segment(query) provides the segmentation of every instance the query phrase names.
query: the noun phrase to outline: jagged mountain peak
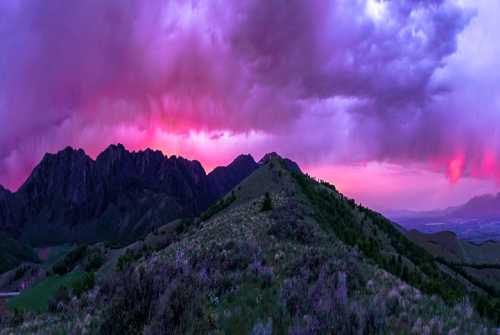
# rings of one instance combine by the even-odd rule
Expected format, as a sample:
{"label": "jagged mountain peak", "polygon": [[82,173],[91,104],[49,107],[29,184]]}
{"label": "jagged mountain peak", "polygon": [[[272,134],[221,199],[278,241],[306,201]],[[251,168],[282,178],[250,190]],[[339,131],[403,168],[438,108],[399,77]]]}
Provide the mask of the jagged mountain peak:
{"label": "jagged mountain peak", "polygon": [[291,171],[297,172],[301,172],[299,165],[295,162],[285,157],[286,158],[284,158],[277,153],[275,152],[272,152],[265,154],[258,163],[261,165],[264,165],[272,161],[278,161],[284,163],[284,166]]}
{"label": "jagged mountain peak", "polygon": [[71,146],[66,146],[66,147],[54,153],[49,153],[45,154],[45,156],[50,157],[61,157],[65,156],[82,155],[86,155],[85,151],[81,148],[74,148]]}
{"label": "jagged mountain peak", "polygon": [[130,152],[121,144],[113,144],[109,146],[97,156],[96,161],[97,162],[113,162],[122,159],[126,156],[130,156]]}
{"label": "jagged mountain peak", "polygon": [[259,161],[258,163],[262,165],[262,164],[266,164],[268,162],[273,159],[282,159],[282,158],[278,153],[274,152],[269,152],[271,153],[266,153]]}
{"label": "jagged mountain peak", "polygon": [[[9,227],[15,227],[13,235],[20,236],[33,243],[59,243],[69,239],[73,241],[84,241],[105,240],[116,238],[133,238],[148,231],[157,225],[176,218],[197,215],[254,171],[258,166],[250,155],[239,156],[227,167],[222,167],[208,175],[199,161],[173,155],[168,157],[158,150],[129,151],[121,144],[114,144],[109,146],[93,160],[81,149],[67,147],[59,152],[46,154],[17,192],[8,197],[8,193],[0,190],[0,198],[5,197],[5,206],[0,206],[0,231]],[[45,230],[55,232],[47,235],[40,234]]]}
{"label": "jagged mountain peak", "polygon": [[229,165],[230,166],[241,165],[256,164],[256,163],[252,155],[250,154],[241,154],[235,158]]}
{"label": "jagged mountain peak", "polygon": [[216,168],[208,174],[208,179],[211,189],[215,190],[218,198],[230,191],[233,187],[255,171],[259,166],[255,161],[252,156],[248,154],[240,155],[227,166],[220,166]]}

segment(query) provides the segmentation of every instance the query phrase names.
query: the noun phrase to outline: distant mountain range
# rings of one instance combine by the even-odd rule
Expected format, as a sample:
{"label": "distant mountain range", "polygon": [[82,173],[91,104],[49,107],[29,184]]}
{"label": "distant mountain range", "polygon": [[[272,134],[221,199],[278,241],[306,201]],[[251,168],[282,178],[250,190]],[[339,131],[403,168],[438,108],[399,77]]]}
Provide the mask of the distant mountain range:
{"label": "distant mountain range", "polygon": [[444,217],[470,219],[483,219],[500,218],[500,193],[495,194],[487,194],[474,197],[462,205],[429,211],[421,211],[399,210],[387,211],[386,215],[397,218],[425,217],[430,218],[440,218]]}
{"label": "distant mountain range", "polygon": [[478,196],[473,198],[463,205],[455,208],[451,211],[450,215],[455,217],[470,218],[500,218],[500,193],[494,195],[486,195]]}
{"label": "distant mountain range", "polygon": [[418,212],[416,211],[396,211],[384,213],[391,219],[407,229],[415,229],[427,233],[434,233],[445,230],[452,231],[457,234],[459,238],[479,243],[489,240],[500,240],[500,194],[495,195],[483,195],[474,197],[462,205],[439,210]]}
{"label": "distant mountain range", "polygon": [[69,147],[55,154],[46,154],[23,185],[14,194],[0,186],[0,231],[34,245],[55,244],[65,242],[88,242],[102,240],[115,240],[124,241],[134,239],[149,232],[156,227],[178,218],[195,216],[207,209],[209,205],[225,194],[260,166],[251,155],[240,155],[229,166],[219,167],[207,174],[199,162],[175,156],[166,157],[162,152],[149,149],[132,153],[119,144],[110,146],[93,160],[82,150]]}

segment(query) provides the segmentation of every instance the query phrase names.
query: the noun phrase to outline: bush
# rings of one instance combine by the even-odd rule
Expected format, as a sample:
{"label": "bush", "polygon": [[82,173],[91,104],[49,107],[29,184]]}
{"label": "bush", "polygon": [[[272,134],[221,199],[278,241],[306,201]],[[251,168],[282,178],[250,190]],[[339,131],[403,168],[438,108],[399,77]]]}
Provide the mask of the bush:
{"label": "bush", "polygon": [[72,293],[78,297],[78,298],[84,293],[90,290],[94,287],[95,283],[95,273],[93,272],[87,272],[89,273],[85,273],[83,277],[78,279],[73,282],[71,286],[72,290]]}
{"label": "bush", "polygon": [[82,245],[73,249],[60,260],[53,265],[52,270],[55,274],[61,275],[61,276],[73,270],[77,263],[86,255],[87,251],[87,245]]}
{"label": "bush", "polygon": [[272,200],[270,195],[269,192],[266,192],[265,194],[264,201],[263,201],[261,210],[262,212],[272,210],[273,208]]}
{"label": "bush", "polygon": [[117,263],[116,267],[118,271],[122,271],[128,268],[130,264],[139,258],[141,256],[134,254],[134,253],[131,249],[127,249],[124,254],[120,255],[117,261]]}
{"label": "bush", "polygon": [[88,272],[93,272],[99,269],[104,264],[105,260],[101,253],[102,252],[97,251],[88,256],[83,266],[85,271]]}
{"label": "bush", "polygon": [[55,313],[60,311],[59,308],[60,304],[66,304],[70,301],[70,297],[68,289],[64,286],[60,286],[52,298],[49,300],[48,307],[49,312]]}
{"label": "bush", "polygon": [[207,333],[210,327],[207,314],[204,309],[206,305],[206,288],[195,271],[193,271],[189,263],[178,269],[174,261],[155,268],[148,272],[143,268],[136,269],[132,268],[118,274],[112,282],[107,283],[100,294],[109,297],[110,305],[103,315],[103,321],[100,332],[107,334],[160,334]]}
{"label": "bush", "polygon": [[289,240],[296,241],[300,243],[305,244],[312,243],[314,240],[314,234],[304,221],[298,220],[287,221],[279,219],[268,229],[268,234],[272,235],[281,240]]}
{"label": "bush", "polygon": [[16,281],[22,278],[25,274],[28,269],[28,267],[24,265],[21,265],[21,266],[17,268],[15,273],[14,280],[16,280]]}

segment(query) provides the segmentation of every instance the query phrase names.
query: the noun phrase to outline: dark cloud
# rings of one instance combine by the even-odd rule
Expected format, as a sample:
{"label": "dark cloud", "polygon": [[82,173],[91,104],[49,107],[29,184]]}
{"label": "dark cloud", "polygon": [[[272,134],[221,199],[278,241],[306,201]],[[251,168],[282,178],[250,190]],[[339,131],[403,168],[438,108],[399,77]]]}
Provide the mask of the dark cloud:
{"label": "dark cloud", "polygon": [[454,89],[449,80],[435,80],[435,74],[446,65],[447,59],[457,50],[457,38],[472,17],[472,13],[449,1],[378,1],[297,1],[174,1],[99,0],[69,1],[6,0],[0,4],[0,115],[0,170],[6,171],[0,181],[15,184],[9,180],[23,174],[43,152],[71,144],[95,150],[102,142],[130,140],[130,128],[144,136],[132,143],[137,146],[154,145],[154,131],[160,130],[176,134],[187,134],[191,131],[230,131],[236,134],[258,131],[269,135],[274,139],[268,144],[305,160],[326,157],[333,160],[359,160],[420,161],[454,154],[448,151],[451,136],[464,133],[459,126],[446,129],[452,115],[449,104],[440,101]]}

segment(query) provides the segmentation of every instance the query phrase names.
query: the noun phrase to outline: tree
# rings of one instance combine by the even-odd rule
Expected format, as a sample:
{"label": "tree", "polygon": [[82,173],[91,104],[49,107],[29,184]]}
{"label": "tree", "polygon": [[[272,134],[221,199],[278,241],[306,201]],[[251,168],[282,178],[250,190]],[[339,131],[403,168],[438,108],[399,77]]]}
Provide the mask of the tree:
{"label": "tree", "polygon": [[270,192],[266,192],[265,195],[264,202],[263,200],[261,211],[267,211],[272,210],[273,206],[271,197],[269,193]]}

